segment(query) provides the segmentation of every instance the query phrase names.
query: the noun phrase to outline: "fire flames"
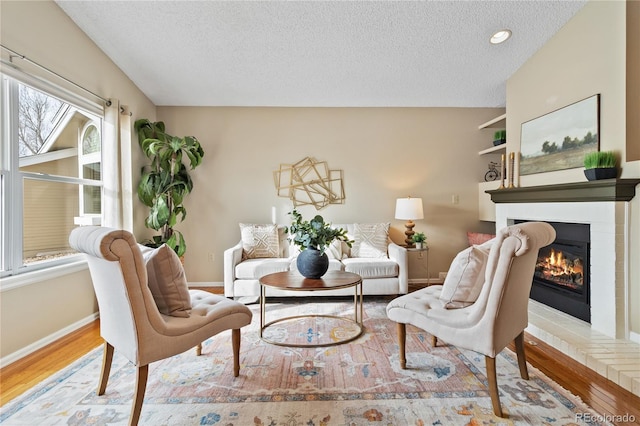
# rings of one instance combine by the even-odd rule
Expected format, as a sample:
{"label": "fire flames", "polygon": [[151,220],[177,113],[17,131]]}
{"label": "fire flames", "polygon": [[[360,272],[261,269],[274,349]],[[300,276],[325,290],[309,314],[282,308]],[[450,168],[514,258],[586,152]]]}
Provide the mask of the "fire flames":
{"label": "fire flames", "polygon": [[568,257],[561,251],[557,251],[552,248],[548,256],[540,256],[536,268],[538,275],[547,280],[558,284],[575,288],[575,287],[583,285],[583,281],[584,271],[582,259],[578,258],[572,259]]}

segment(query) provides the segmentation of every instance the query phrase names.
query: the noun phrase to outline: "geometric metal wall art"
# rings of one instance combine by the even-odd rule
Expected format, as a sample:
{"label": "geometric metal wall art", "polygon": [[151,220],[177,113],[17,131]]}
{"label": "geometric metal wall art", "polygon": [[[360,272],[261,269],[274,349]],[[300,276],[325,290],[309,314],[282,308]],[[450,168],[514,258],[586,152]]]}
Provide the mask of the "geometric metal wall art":
{"label": "geometric metal wall art", "polygon": [[281,164],[279,170],[274,171],[274,179],[278,196],[289,198],[295,207],[306,205],[314,205],[317,211],[331,204],[343,204],[345,199],[342,170],[330,170],[326,161],[318,161],[311,157],[306,157],[294,164]]}

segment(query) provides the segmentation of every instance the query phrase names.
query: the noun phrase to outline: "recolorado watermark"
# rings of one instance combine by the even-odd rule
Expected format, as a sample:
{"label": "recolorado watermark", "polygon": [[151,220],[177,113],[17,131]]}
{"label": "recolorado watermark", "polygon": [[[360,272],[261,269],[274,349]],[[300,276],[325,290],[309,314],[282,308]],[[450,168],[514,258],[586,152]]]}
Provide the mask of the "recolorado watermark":
{"label": "recolorado watermark", "polygon": [[625,423],[632,423],[636,421],[635,415],[629,414],[610,414],[604,415],[588,413],[575,413],[575,421],[584,421],[589,423],[594,422]]}

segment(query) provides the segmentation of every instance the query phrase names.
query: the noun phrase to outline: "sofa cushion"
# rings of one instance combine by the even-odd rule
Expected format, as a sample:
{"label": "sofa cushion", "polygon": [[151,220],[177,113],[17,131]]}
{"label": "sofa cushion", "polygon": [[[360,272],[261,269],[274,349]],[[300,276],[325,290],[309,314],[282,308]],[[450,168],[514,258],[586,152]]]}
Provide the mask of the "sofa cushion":
{"label": "sofa cushion", "polygon": [[290,266],[290,259],[286,258],[259,258],[257,259],[248,259],[239,263],[235,269],[235,275],[237,279],[258,279],[263,276],[272,273],[288,271]]}
{"label": "sofa cushion", "polygon": [[268,258],[276,258],[280,256],[279,237],[277,225],[269,224],[248,224],[240,223],[242,244],[243,248],[243,259]]}
{"label": "sofa cushion", "polygon": [[354,242],[351,250],[350,257],[357,258],[383,258],[387,257],[388,234],[390,223],[362,224],[357,223],[353,225],[352,238]]}
{"label": "sofa cushion", "polygon": [[160,248],[150,250],[146,249],[143,252],[143,257],[146,263],[146,267],[148,276],[148,285],[159,311],[163,314],[172,316],[189,318],[192,306],[186,278],[180,259],[174,251],[164,243]]}
{"label": "sofa cushion", "polygon": [[484,283],[484,276],[488,255],[488,251],[478,246],[472,246],[458,253],[452,262],[444,282],[442,292],[440,297],[445,303],[446,309],[452,309],[465,307],[474,303],[477,299]]}
{"label": "sofa cushion", "polygon": [[397,277],[399,273],[399,267],[396,262],[387,258],[348,258],[342,260],[345,272],[351,272],[360,275],[363,279],[372,278],[380,278]]}

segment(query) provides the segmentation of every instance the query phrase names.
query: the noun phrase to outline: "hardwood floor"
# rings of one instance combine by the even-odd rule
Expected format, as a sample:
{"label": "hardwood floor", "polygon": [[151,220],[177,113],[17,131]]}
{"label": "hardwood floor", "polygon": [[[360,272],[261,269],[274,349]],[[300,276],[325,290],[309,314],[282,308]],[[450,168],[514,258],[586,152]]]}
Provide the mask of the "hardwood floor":
{"label": "hardwood floor", "polygon": [[67,366],[104,342],[100,336],[99,319],[71,333],[48,346],[1,369],[0,370],[0,406],[26,391],[38,383]]}
{"label": "hardwood floor", "polygon": [[[640,425],[640,398],[610,381],[532,336],[525,334],[525,348],[528,362],[566,389],[578,396],[588,405],[592,407],[600,414],[611,417],[610,421],[617,425]],[[42,349],[0,370],[0,407],[6,403],[103,343],[99,333],[99,319]],[[615,416],[625,416],[633,421],[615,421]]]}
{"label": "hardwood floor", "polygon": [[[610,422],[616,425],[640,425],[640,398],[623,388],[593,371],[589,368],[550,346],[544,342],[530,335],[525,332],[525,351],[528,362],[571,393],[578,396],[588,405],[600,414],[611,417]],[[616,416],[622,416],[626,414],[629,421],[615,420]],[[513,343],[509,348],[514,350]]]}

